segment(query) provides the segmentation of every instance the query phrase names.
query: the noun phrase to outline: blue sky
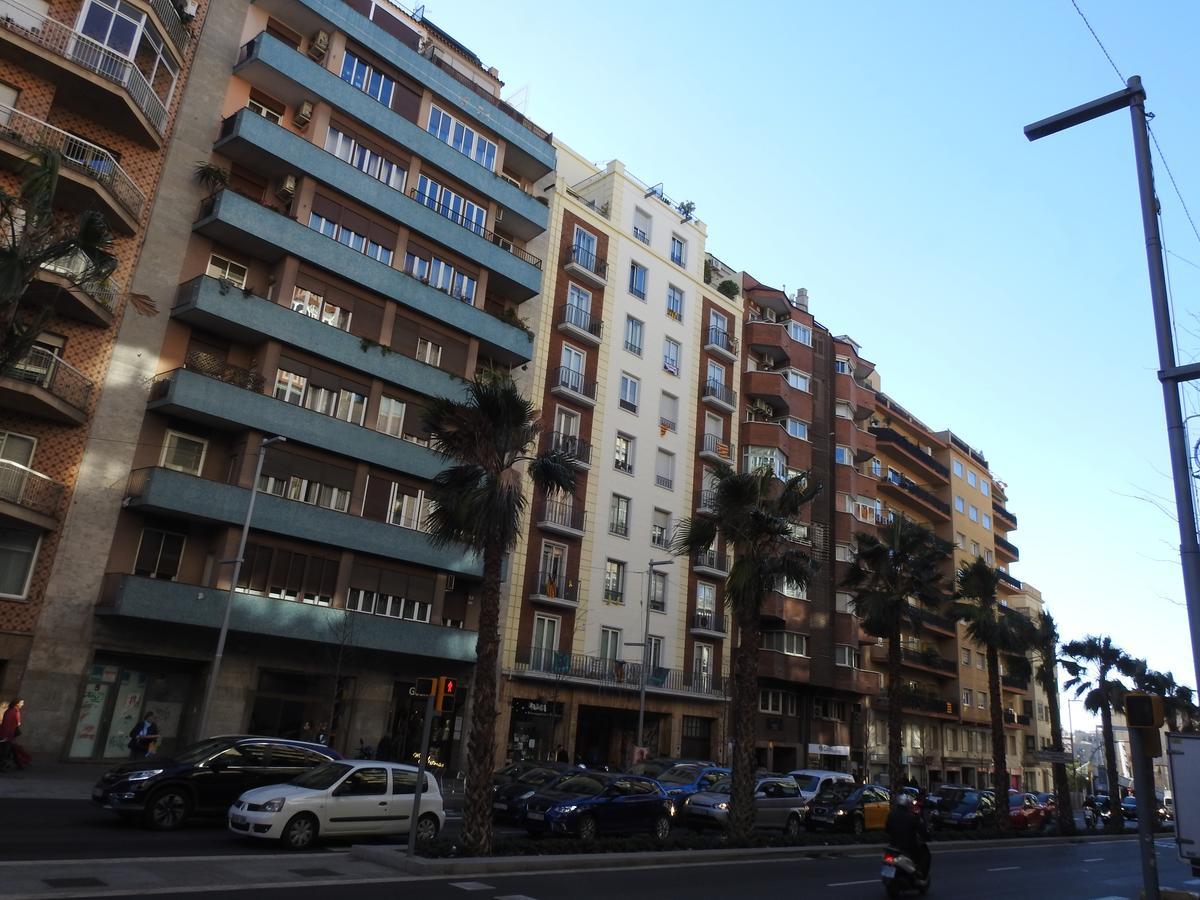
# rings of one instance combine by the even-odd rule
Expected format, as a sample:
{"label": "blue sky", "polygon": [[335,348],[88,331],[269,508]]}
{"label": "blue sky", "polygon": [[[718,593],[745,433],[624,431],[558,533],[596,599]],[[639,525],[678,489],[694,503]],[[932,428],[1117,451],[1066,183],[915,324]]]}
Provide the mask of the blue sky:
{"label": "blue sky", "polygon": [[[709,251],[769,283],[809,289],[812,312],[835,332],[851,334],[878,365],[886,391],[937,429],[948,426],[985,453],[997,475],[1007,481],[1022,559],[1012,573],[1041,587],[1067,638],[1099,631],[1188,683],[1194,681],[1183,596],[1129,120],[1127,111],[1030,145],[1021,133],[1023,125],[1123,86],[1068,0],[1009,2],[813,3],[612,2],[600,4],[455,1],[427,5],[427,15],[501,71],[506,96],[527,87],[528,115],[594,161],[621,158],[633,173],[679,200],[692,200],[709,229]],[[1200,217],[1195,35],[1200,32],[1200,3],[1078,0],[1124,75],[1142,75],[1159,140],[1189,208]],[[1183,362],[1200,352],[1195,296],[1200,283],[1200,243],[1156,158],[1167,245],[1171,274]]]}

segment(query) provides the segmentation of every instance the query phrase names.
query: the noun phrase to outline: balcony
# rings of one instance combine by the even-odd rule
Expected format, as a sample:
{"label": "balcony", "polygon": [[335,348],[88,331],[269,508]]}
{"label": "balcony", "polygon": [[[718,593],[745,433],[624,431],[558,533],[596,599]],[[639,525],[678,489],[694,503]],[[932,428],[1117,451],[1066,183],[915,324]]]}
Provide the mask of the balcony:
{"label": "balcony", "polygon": [[578,585],[561,572],[542,572],[537,575],[535,584],[529,595],[530,600],[548,606],[573,609],[579,606]]}
{"label": "balcony", "polygon": [[199,220],[193,226],[195,231],[218,242],[242,248],[245,253],[271,263],[288,256],[313,261],[363,287],[444,324],[479,339],[489,355],[512,364],[528,362],[532,357],[532,339],[529,334],[469,303],[455,298],[397,269],[350,248],[231,190],[223,190],[204,203]]}
{"label": "balcony", "polygon": [[0,157],[7,158],[9,166],[20,168],[30,155],[46,149],[56,151],[60,158],[60,175],[55,196],[55,206],[78,213],[94,208],[102,212],[113,231],[123,234],[132,234],[136,231],[146,197],[111,154],[99,146],[11,107],[0,106]]}
{"label": "balcony", "polygon": [[553,432],[548,434],[548,448],[561,453],[570,458],[571,463],[577,468],[585,470],[590,469],[592,449],[590,443],[584,440],[577,435]]}
{"label": "balcony", "polygon": [[37,272],[26,290],[26,296],[52,306],[58,315],[91,325],[106,328],[110,326],[113,318],[113,310],[122,292],[114,281],[97,282],[88,280],[89,264],[81,253],[45,265]]}
{"label": "balcony", "polygon": [[550,373],[551,385],[551,393],[592,408],[596,401],[596,382],[586,380],[582,372],[566,367],[562,367]]}
{"label": "balcony", "polygon": [[701,398],[707,405],[732,413],[736,407],[736,392],[725,383],[714,379],[707,379],[703,388]]}
{"label": "balcony", "polygon": [[600,318],[591,316],[589,311],[579,306],[572,304],[567,304],[557,308],[555,319],[559,331],[575,337],[580,340],[597,346],[602,342],[603,324]]}
{"label": "balcony", "polygon": [[186,358],[186,367],[156,376],[150,387],[147,409],[196,423],[203,428],[230,431],[242,431],[249,427],[267,434],[279,434],[304,445],[320,447],[343,456],[429,480],[436,476],[445,466],[445,459],[434,451],[414,443],[341,420],[262,394],[262,378],[255,373],[226,364],[206,354],[192,353]]}
{"label": "balcony", "polygon": [[723,440],[720,436],[709,434],[703,434],[698,449],[698,454],[701,458],[718,463],[731,464],[734,458],[734,445]]}
{"label": "balcony", "polygon": [[1031,725],[1031,715],[1016,714],[1014,710],[1006,710],[1004,713],[1004,725],[1014,727],[1027,727]]}
{"label": "balcony", "polygon": [[1003,688],[1012,691],[1026,693],[1029,689],[1029,679],[1006,674],[1001,676],[1001,681]]}
{"label": "balcony", "polygon": [[[920,712],[939,717],[952,718],[957,718],[959,713],[959,702],[934,695],[908,691],[902,691],[901,696],[902,706],[906,711]],[[889,699],[887,693],[880,693],[873,700],[874,707],[885,711],[889,705]]]}
{"label": "balcony", "polygon": [[951,517],[951,509],[949,504],[943,501],[931,492],[917,484],[904,475],[885,476],[878,481],[881,488],[888,488],[901,492],[901,496],[906,495],[919,501],[923,507],[935,517],[939,517],[948,521]]}
{"label": "balcony", "polygon": [[[945,677],[957,678],[958,670],[955,660],[942,657],[935,649],[930,648],[922,650],[909,647],[901,647],[901,660],[903,665],[923,671],[929,672]],[[878,644],[872,647],[872,658],[875,662],[886,664],[888,656],[888,646]]]}
{"label": "balcony", "polygon": [[53,530],[57,525],[58,511],[65,488],[62,484],[36,471],[12,461],[0,460],[0,521],[12,520],[29,524],[44,530]]}
{"label": "balcony", "polygon": [[1002,524],[1009,531],[1017,529],[1018,525],[1018,518],[997,501],[993,500],[992,510],[998,524]]}
{"label": "balcony", "polygon": [[[237,633],[303,641],[326,646],[335,651],[345,646],[425,658],[474,663],[477,632],[444,626],[352,612],[340,609],[254,595],[239,591],[234,593],[229,628]],[[228,590],[117,573],[105,574],[101,598],[96,609],[96,615],[206,628],[215,633],[222,621]],[[361,616],[353,621],[358,627],[347,629],[347,616]]]}
{"label": "balcony", "polygon": [[709,327],[706,332],[706,337],[704,345],[704,349],[712,354],[720,356],[732,362],[737,360],[738,344],[736,338],[731,337],[728,332],[716,327]]}
{"label": "balcony", "polygon": [[696,496],[696,515],[711,515],[715,514],[716,499],[716,492],[711,490],[700,491]]}
{"label": "balcony", "polygon": [[535,518],[536,524],[542,529],[570,537],[583,538],[586,518],[583,508],[576,508],[574,503],[548,499],[544,499],[538,503]]}
{"label": "balcony", "polygon": [[922,626],[951,636],[957,635],[955,622],[948,617],[926,610],[911,606],[908,612],[910,617],[920,622]]}
{"label": "balcony", "polygon": [[693,569],[697,575],[726,579],[729,573],[729,562],[726,554],[712,549],[693,556]]}
{"label": "balcony", "polygon": [[796,684],[805,684],[811,682],[811,661],[809,657],[790,655],[772,650],[760,649],[757,668],[759,678],[768,678]]}
{"label": "balcony", "polygon": [[876,696],[882,688],[882,677],[880,672],[837,665],[834,669],[834,688],[870,696]]}
{"label": "balcony", "polygon": [[592,252],[583,247],[576,245],[571,248],[568,258],[563,265],[565,271],[583,278],[599,288],[607,285],[607,262],[599,258]]}
{"label": "balcony", "polygon": [[949,469],[924,451],[917,445],[890,427],[878,426],[873,426],[868,429],[876,438],[876,442],[885,442],[903,451],[906,458],[919,464],[926,471],[942,482],[949,482]]}
{"label": "balcony", "polygon": [[168,123],[166,107],[134,62],[42,12],[11,0],[6,0],[6,14],[0,20],[0,56],[57,85],[56,100],[126,136],[154,148],[162,146]]}
{"label": "balcony", "polygon": [[[517,648],[512,674],[520,677],[561,683],[567,682],[589,686],[598,686],[625,692],[634,700],[642,682],[642,663],[577,654],[547,648],[525,646]],[[720,677],[657,666],[647,668],[645,681],[647,693],[670,694],[717,699],[723,698],[723,684]]]}
{"label": "balcony", "polygon": [[999,577],[999,586],[1015,592],[1019,592],[1023,589],[1022,582],[1003,570],[997,569],[996,573]]}
{"label": "balcony", "polygon": [[721,639],[728,635],[728,621],[727,617],[712,611],[697,610],[693,615],[690,627],[690,631],[693,636]]}
{"label": "balcony", "polygon": [[41,346],[34,346],[14,367],[6,376],[0,377],[0,406],[11,411],[66,425],[83,425],[87,419],[87,411],[94,387],[93,382],[60,357]]}
{"label": "balcony", "polygon": [[1003,538],[998,535],[993,535],[997,555],[1008,559],[1009,561],[1014,562],[1019,560],[1019,548],[1014,544]]}

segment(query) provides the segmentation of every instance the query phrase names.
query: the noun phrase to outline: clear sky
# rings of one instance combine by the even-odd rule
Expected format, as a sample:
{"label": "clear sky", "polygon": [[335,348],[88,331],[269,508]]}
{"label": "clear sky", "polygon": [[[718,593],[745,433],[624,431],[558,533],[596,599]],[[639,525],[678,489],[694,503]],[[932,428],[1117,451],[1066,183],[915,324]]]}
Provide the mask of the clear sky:
{"label": "clear sky", "polygon": [[[500,70],[506,97],[527,87],[527,115],[593,161],[621,158],[632,173],[678,200],[692,200],[709,230],[708,250],[770,284],[808,288],[812,312],[830,329],[853,336],[879,368],[885,390],[935,428],[950,427],[985,453],[996,475],[1007,482],[1022,560],[1011,571],[1041,588],[1067,639],[1099,632],[1186,682],[1194,682],[1181,579],[1129,118],[1125,111],[1030,145],[1023,125],[1123,87],[1069,0],[922,2],[559,2],[436,0],[425,8],[430,18]],[[1124,75],[1142,75],[1159,140],[1189,208],[1200,217],[1200,71],[1197,67],[1198,2],[1078,1]],[[1167,248],[1175,306],[1179,317],[1181,362],[1200,354],[1200,244],[1156,157]]]}

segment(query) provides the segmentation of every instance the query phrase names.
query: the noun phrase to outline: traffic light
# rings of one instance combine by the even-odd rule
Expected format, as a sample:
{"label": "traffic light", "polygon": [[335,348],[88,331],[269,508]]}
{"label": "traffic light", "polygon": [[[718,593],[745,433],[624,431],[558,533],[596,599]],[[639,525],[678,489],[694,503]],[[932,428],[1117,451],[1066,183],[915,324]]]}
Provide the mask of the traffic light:
{"label": "traffic light", "polygon": [[1133,728],[1160,729],[1165,722],[1163,700],[1161,696],[1138,692],[1131,692],[1126,695],[1125,702],[1125,713],[1128,727]]}
{"label": "traffic light", "polygon": [[441,713],[453,713],[455,709],[455,702],[457,686],[457,677],[442,677],[437,680],[437,689],[435,705],[437,711]]}
{"label": "traffic light", "polygon": [[434,696],[439,679],[434,678],[416,678],[415,696],[422,697]]}

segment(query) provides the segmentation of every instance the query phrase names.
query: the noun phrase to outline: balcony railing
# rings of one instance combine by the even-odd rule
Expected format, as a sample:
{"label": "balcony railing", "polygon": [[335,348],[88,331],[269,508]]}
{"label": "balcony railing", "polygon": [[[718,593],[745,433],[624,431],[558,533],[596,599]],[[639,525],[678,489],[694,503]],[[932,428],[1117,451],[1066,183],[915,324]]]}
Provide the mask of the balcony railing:
{"label": "balcony railing", "polygon": [[590,443],[575,435],[552,431],[549,435],[549,445],[550,449],[560,452],[577,462],[584,465],[590,465],[592,449]]}
{"label": "balcony railing", "polygon": [[920,650],[905,647],[901,651],[902,659],[908,662],[950,673],[957,673],[957,667],[954,660],[942,657],[936,651]]}
{"label": "balcony railing", "polygon": [[[640,688],[643,667],[640,662],[617,660],[538,647],[518,647],[514,673],[553,679],[570,679],[604,685],[633,692]],[[714,675],[651,665],[646,671],[646,686],[649,691],[665,691],[719,697],[723,695],[722,680]]]}
{"label": "balcony railing", "polygon": [[418,188],[414,188],[409,191],[409,195],[418,202],[465,229],[485,239],[527,263],[539,269],[543,266],[541,259],[514,245],[509,239],[499,235],[451,207],[441,203],[433,196],[423,192]]}
{"label": "balcony railing", "polygon": [[691,626],[693,628],[724,635],[728,633],[727,617],[712,611],[697,610],[693,615]]}
{"label": "balcony railing", "polygon": [[[902,706],[907,709],[957,716],[959,712],[959,705],[956,701],[933,695],[907,691],[902,691],[901,696]],[[887,708],[889,701],[887,692],[878,695],[875,699],[876,706],[880,708]]]}
{"label": "balcony railing", "polygon": [[950,505],[926,489],[918,485],[910,479],[902,475],[895,477],[889,475],[886,481],[895,484],[908,493],[922,500],[940,511],[948,517],[951,513]]}
{"label": "balcony railing", "polygon": [[629,525],[628,518],[612,517],[609,523],[609,533],[619,536],[628,537],[629,533]]}
{"label": "balcony railing", "polygon": [[570,261],[580,266],[601,278],[607,278],[607,265],[606,260],[600,259],[592,252],[579,245],[575,245],[571,249]]}
{"label": "balcony railing", "polygon": [[596,394],[596,385],[594,381],[587,381],[583,373],[568,367],[559,367],[554,385],[588,398],[594,401]]}
{"label": "balcony railing", "polygon": [[994,540],[997,547],[1006,551],[1014,558],[1019,559],[1019,549],[1016,545],[997,535],[994,535]]}
{"label": "balcony railing", "polygon": [[1001,681],[1003,686],[1023,691],[1029,690],[1029,679],[1006,674],[1001,676]]}
{"label": "balcony railing", "polygon": [[710,397],[720,402],[730,406],[736,405],[736,392],[725,383],[714,379],[707,379],[703,391],[703,397],[708,398]]}
{"label": "balcony railing", "polygon": [[652,526],[651,537],[651,544],[656,547],[667,549],[670,547],[671,539],[668,531],[660,526]]}
{"label": "balcony railing", "polygon": [[727,462],[733,459],[733,445],[723,440],[720,436],[710,434],[706,434],[702,436],[698,452],[714,455]]}
{"label": "balcony railing", "polygon": [[716,492],[711,490],[700,491],[697,497],[696,506],[698,511],[703,512],[711,512],[715,511],[716,503]]}
{"label": "balcony railing", "polygon": [[86,410],[94,387],[93,382],[68,363],[48,350],[34,346],[8,373],[9,377],[41,387],[60,400],[78,410]]}
{"label": "balcony railing", "polygon": [[108,191],[134,219],[139,218],[145,203],[145,196],[107,150],[16,109],[0,105],[0,136],[33,150],[49,149],[58,152],[63,167],[79,172],[94,180]]}
{"label": "balcony railing", "polygon": [[571,603],[578,603],[578,585],[561,572],[540,572],[537,577],[537,581],[532,592],[534,595],[561,600]]}
{"label": "balcony railing", "polygon": [[183,22],[177,4],[168,0],[150,0],[150,4],[176,47],[182,51],[186,48],[190,34]]}
{"label": "balcony railing", "polygon": [[606,588],[604,592],[604,602],[615,605],[624,605],[624,591],[610,588]]}
{"label": "balcony railing", "polygon": [[729,571],[726,554],[711,549],[704,552],[695,554],[693,560],[695,566],[725,572]]}
{"label": "balcony railing", "polygon": [[0,460],[0,500],[15,504],[21,507],[43,515],[52,516],[56,514],[64,489],[64,485],[30,468],[8,460]]}
{"label": "balcony railing", "polygon": [[584,531],[585,519],[584,510],[571,503],[557,500],[545,499],[540,504],[537,518],[538,524],[556,526],[580,532]]}
{"label": "balcony railing", "polygon": [[925,624],[943,629],[952,632],[956,631],[954,621],[948,617],[926,610],[913,607],[908,610],[909,615],[913,618],[920,621]]}
{"label": "balcony railing", "polygon": [[120,294],[120,287],[111,280],[100,282],[86,280],[89,274],[90,264],[86,256],[81,253],[76,253],[71,256],[58,259],[42,266],[43,270],[66,277],[73,285],[85,293],[107,310],[112,311]]}
{"label": "balcony railing", "polygon": [[230,364],[215,355],[199,351],[192,351],[187,354],[183,368],[188,369],[231,385],[258,393],[262,393],[265,381],[262,375],[245,368]]}
{"label": "balcony railing", "polygon": [[999,577],[1001,582],[1016,590],[1022,590],[1022,582],[1004,571],[997,569],[996,572]]}
{"label": "balcony railing", "polygon": [[895,444],[903,448],[912,456],[916,458],[929,468],[939,473],[945,478],[949,479],[949,469],[923,450],[917,445],[893,429],[882,426],[873,426],[868,429],[877,439]]}
{"label": "balcony railing", "polygon": [[736,338],[731,337],[728,332],[716,327],[709,327],[707,331],[705,346],[714,346],[725,351],[730,354],[736,354],[738,349],[738,344]]}
{"label": "balcony railing", "polygon": [[1004,506],[993,500],[993,512],[996,518],[1001,518],[1012,523],[1012,527],[1016,528],[1018,521],[1016,515],[1012,513]]}
{"label": "balcony railing", "polygon": [[132,61],[44,13],[26,7],[12,0],[6,0],[8,14],[0,20],[0,28],[16,33],[50,53],[70,61],[123,88],[137,107],[151,123],[160,136],[165,135],[167,124],[167,110],[148,82]]}
{"label": "balcony railing", "polygon": [[1022,714],[1018,714],[1011,710],[1006,710],[1004,714],[1004,722],[1009,725],[1028,726],[1031,724],[1031,716]]}
{"label": "balcony railing", "polygon": [[568,303],[558,308],[557,323],[569,325],[598,339],[602,339],[602,322],[600,318],[591,316],[589,311],[575,304]]}

